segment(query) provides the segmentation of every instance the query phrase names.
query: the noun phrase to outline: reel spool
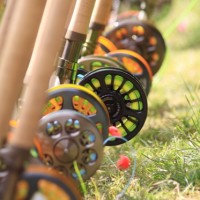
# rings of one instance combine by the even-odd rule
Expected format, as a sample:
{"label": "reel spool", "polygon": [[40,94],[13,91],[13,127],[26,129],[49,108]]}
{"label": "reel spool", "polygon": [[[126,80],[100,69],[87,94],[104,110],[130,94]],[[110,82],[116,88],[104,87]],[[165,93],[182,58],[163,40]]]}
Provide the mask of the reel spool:
{"label": "reel spool", "polygon": [[44,106],[43,113],[43,115],[46,115],[52,112],[53,112],[66,109],[73,110],[77,111],[77,112],[81,113],[91,119],[95,124],[97,128],[101,134],[104,140],[108,137],[108,128],[110,125],[109,115],[106,107],[100,98],[95,94],[89,90],[83,87],[83,86],[71,84],[62,84],[60,85],[52,88],[48,90],[48,95],[47,100]]}
{"label": "reel spool", "polygon": [[[152,79],[152,73],[150,68],[147,62],[138,54],[134,52],[126,50],[119,50],[107,54],[104,56],[98,56],[94,55],[83,57],[78,61],[80,69],[82,68],[88,71],[88,72],[103,67],[112,67],[119,68],[125,70],[126,70],[138,78],[143,87],[145,91],[146,95],[148,95],[151,87]],[[83,79],[83,74],[80,75],[80,72],[78,72],[78,77],[82,77]],[[82,79],[78,79],[79,82]]]}
{"label": "reel spool", "polygon": [[60,174],[56,170],[45,167],[47,166],[37,165],[30,165],[23,174],[20,180],[18,181],[16,190],[16,194],[14,200],[33,200],[44,199],[53,200],[57,199],[62,200],[78,200],[82,199],[82,198],[78,189],[75,184],[73,179],[69,176],[64,176]]}
{"label": "reel spool", "polygon": [[149,65],[143,57],[137,53],[129,50],[118,50],[109,53],[106,55],[121,62],[128,72],[129,72],[136,77],[137,77],[143,87],[145,91],[146,95],[148,95],[150,91],[152,83],[152,72]]}
{"label": "reel spool", "polygon": [[[146,96],[142,87],[138,80],[128,72],[124,70],[110,67],[106,68],[101,68],[87,73],[79,83],[79,84],[96,93],[102,100],[106,106],[108,110],[110,117],[111,124],[118,128],[122,135],[127,141],[131,139],[137,135],[143,126],[147,116],[147,101]],[[119,139],[116,139],[107,143],[108,146],[112,146],[121,144],[125,142]]]}
{"label": "reel spool", "polygon": [[105,33],[105,37],[112,41],[116,46],[119,49],[125,49],[130,50],[136,52],[142,56],[149,64],[152,70],[153,74],[154,75],[160,68],[165,56],[166,48],[165,42],[160,32],[152,25],[146,22],[135,20],[131,20],[127,19],[120,22],[119,22],[117,26]]}
{"label": "reel spool", "polygon": [[75,180],[79,180],[73,164],[75,160],[76,161],[81,175],[84,181],[85,180],[89,179],[96,171],[99,167],[101,163],[103,155],[103,141],[94,123],[90,119],[78,112],[71,110],[65,109],[45,115],[40,121],[39,130],[37,136],[37,140],[40,145],[38,149],[39,156],[44,163],[49,166],[55,168],[62,173],[71,175]]}

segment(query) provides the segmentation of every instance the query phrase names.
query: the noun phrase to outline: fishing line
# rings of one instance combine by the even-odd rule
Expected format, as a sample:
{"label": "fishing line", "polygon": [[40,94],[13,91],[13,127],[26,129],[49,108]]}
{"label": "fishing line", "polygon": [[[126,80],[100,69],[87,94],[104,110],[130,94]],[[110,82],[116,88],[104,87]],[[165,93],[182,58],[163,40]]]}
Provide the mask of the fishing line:
{"label": "fishing line", "polygon": [[76,161],[74,161],[73,164],[75,171],[77,175],[78,179],[80,183],[80,186],[83,192],[84,196],[87,195],[87,191],[86,186],[83,180],[82,176],[78,167],[78,165]]}
{"label": "fishing line", "polygon": [[[131,183],[134,178],[136,170],[136,152],[137,151],[133,150],[134,152],[132,154],[132,158],[134,161],[132,172],[131,176],[128,182],[125,186],[123,190],[116,196],[115,200],[118,200],[124,196],[127,190],[131,184]],[[114,139],[112,138],[116,138],[124,140],[126,143],[127,141],[127,139],[123,137],[116,136],[112,136],[108,138],[104,141],[104,144],[105,146],[108,141]],[[109,157],[109,159],[113,164],[113,162]]]}

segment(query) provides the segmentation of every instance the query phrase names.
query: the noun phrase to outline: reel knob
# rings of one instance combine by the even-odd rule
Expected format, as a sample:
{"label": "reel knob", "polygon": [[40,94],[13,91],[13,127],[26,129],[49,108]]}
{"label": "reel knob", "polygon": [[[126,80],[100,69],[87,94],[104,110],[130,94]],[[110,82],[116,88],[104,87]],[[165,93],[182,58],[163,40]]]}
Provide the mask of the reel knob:
{"label": "reel knob", "polygon": [[74,161],[76,161],[81,174],[83,179],[86,180],[90,178],[96,171],[99,167],[101,163],[103,155],[103,142],[102,137],[99,132],[92,120],[82,114],[72,110],[65,109],[45,115],[40,121],[39,130],[36,139],[40,145],[38,150],[39,156],[44,163],[56,169],[65,174],[70,174],[73,178],[77,180],[78,178],[74,168]]}

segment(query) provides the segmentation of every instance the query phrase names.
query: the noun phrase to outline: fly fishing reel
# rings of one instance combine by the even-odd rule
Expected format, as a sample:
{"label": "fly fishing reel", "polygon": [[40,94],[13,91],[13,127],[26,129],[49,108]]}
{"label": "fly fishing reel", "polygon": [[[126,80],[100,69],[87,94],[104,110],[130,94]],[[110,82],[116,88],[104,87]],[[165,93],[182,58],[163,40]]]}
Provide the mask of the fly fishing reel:
{"label": "fly fishing reel", "polygon": [[151,68],[154,75],[158,70],[159,70],[164,59],[165,54],[166,50],[166,46],[163,38],[161,34],[158,30],[158,29],[149,23],[143,21],[126,19],[119,22],[116,26],[105,33],[105,37],[112,41],[118,49],[125,49],[133,51],[138,53],[139,54],[147,61]]}
{"label": "fly fishing reel", "polygon": [[147,96],[149,93],[151,88],[152,82],[152,72],[150,67],[146,60],[140,55],[138,53],[128,50],[116,50],[118,51],[114,51],[107,54],[107,56],[111,57],[116,60],[117,60],[123,64],[127,71],[131,73],[133,76],[137,77],[140,82],[142,85]]}
{"label": "fly fishing reel", "polygon": [[[106,106],[110,116],[110,120],[112,125],[116,126],[124,137],[128,140],[132,139],[133,137],[137,135],[143,126],[147,116],[147,101],[145,93],[142,87],[137,78],[125,70],[109,67],[97,69],[88,73],[80,80],[79,84],[83,86],[97,94],[102,100]],[[107,145],[110,146],[119,145],[125,142],[119,139],[117,139],[108,142]]]}
{"label": "fly fishing reel", "polygon": [[16,192],[14,200],[35,200],[44,199],[53,200],[57,199],[62,200],[78,200],[82,199],[81,195],[73,179],[69,176],[64,176],[59,173],[56,170],[45,167],[47,166],[37,165],[30,165],[22,175],[21,179],[18,182],[16,188]]}
{"label": "fly fishing reel", "polygon": [[83,180],[89,179],[96,171],[100,165],[102,160],[103,154],[103,142],[102,137],[99,132],[92,120],[80,113],[73,110],[65,109],[45,115],[40,121],[39,130],[36,139],[40,145],[37,147],[40,159],[47,165],[56,169],[62,173],[70,175],[76,180],[78,180],[78,175],[75,169],[74,162],[76,162],[80,173]]}
{"label": "fly fishing reel", "polygon": [[69,110],[74,110],[86,116],[93,121],[102,136],[104,140],[108,137],[108,127],[110,126],[109,115],[106,107],[100,98],[95,94],[89,90],[83,87],[83,86],[71,84],[63,84],[52,88],[48,90],[48,95],[47,100],[44,106],[43,113],[43,115],[45,115],[56,111],[68,109]]}
{"label": "fly fishing reel", "polygon": [[[84,69],[88,71],[88,72],[102,67],[113,67],[121,69],[126,70],[132,74],[132,75],[136,76],[142,85],[144,89],[147,96],[149,92],[151,87],[152,77],[152,73],[150,68],[147,62],[138,54],[134,52],[126,50],[119,50],[117,51],[111,52],[107,54],[104,56],[92,55],[84,57],[83,57],[78,61],[80,69]],[[80,72],[79,72],[77,77],[81,77]],[[79,81],[82,79],[78,79]]]}

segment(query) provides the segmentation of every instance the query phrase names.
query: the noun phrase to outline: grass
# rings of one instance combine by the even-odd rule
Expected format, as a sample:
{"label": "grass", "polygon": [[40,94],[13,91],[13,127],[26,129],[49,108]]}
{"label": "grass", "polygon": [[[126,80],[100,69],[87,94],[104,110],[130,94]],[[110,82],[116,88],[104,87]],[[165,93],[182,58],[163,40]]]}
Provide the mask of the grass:
{"label": "grass", "polygon": [[[200,87],[199,75],[200,71],[200,61],[199,57],[200,53],[200,28],[198,22],[200,15],[200,2],[183,16],[181,14],[192,1],[186,0],[174,0],[169,14],[157,22],[157,26],[164,35],[168,28],[173,25],[173,21],[178,22],[170,34],[165,38],[168,48],[168,52],[162,68],[154,78],[153,86],[150,94],[148,98],[149,109],[147,121],[141,132],[131,141],[118,147],[105,147],[105,153],[104,160],[100,168],[94,176],[86,183],[88,194],[84,199],[109,200],[119,199],[126,200],[200,200],[200,150],[200,95],[199,91]],[[119,171],[116,167],[116,162],[120,154],[128,155],[131,159],[131,168],[125,171]],[[117,195],[121,193],[129,181],[131,181],[123,197],[117,199]],[[133,164],[135,160],[137,164],[133,179],[130,179],[133,172]],[[183,25],[183,30],[179,29]]]}

